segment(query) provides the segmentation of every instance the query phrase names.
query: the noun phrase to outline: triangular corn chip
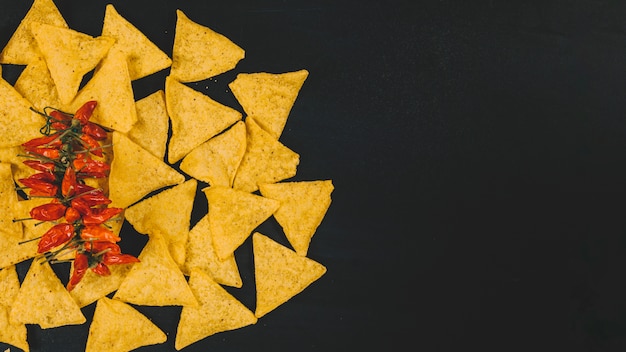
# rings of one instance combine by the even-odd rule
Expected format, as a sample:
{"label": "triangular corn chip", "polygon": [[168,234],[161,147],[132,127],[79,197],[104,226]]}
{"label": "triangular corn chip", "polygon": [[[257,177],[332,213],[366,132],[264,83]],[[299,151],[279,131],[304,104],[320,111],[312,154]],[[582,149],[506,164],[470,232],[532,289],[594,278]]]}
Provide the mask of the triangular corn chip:
{"label": "triangular corn chip", "polygon": [[236,79],[229,84],[230,89],[248,116],[254,116],[256,122],[266,131],[276,139],[279,139],[295,101],[302,86],[308,75],[308,71],[303,69],[302,70],[283,73],[269,73],[265,72],[251,73],[241,73],[237,75]]}
{"label": "triangular corn chip", "polygon": [[171,256],[178,265],[182,267],[185,259],[185,247],[190,229],[190,222],[193,205],[196,193],[197,183],[196,179],[189,179],[188,181],[165,190],[149,198],[143,200],[130,207],[125,210],[125,218],[138,232],[143,234],[158,233],[162,234],[168,246]]}
{"label": "triangular corn chip", "polygon": [[180,10],[176,10],[177,18],[172,56],[171,75],[181,82],[194,82],[210,78],[233,69],[245,55],[245,51],[223,35],[191,20]]}
{"label": "triangular corn chip", "polygon": [[141,261],[135,263],[112,298],[130,303],[149,306],[196,306],[198,303],[189,287],[184,275],[170,255],[164,239],[159,233],[149,234],[149,240],[137,258]]}
{"label": "triangular corn chip", "polygon": [[186,250],[185,262],[182,269],[186,275],[190,275],[193,269],[199,270],[210,276],[220,284],[238,288],[242,288],[242,281],[234,254],[226,257],[224,260],[219,260],[215,252],[211,235],[208,215],[204,215],[189,232]]}
{"label": "triangular corn chip", "polygon": [[298,255],[296,252],[278,243],[261,233],[255,232],[253,236],[253,248],[256,291],[256,304],[255,315],[260,318],[292,298],[326,273],[326,267],[312,259]]}
{"label": "triangular corn chip", "polygon": [[234,179],[233,187],[244,191],[251,192],[258,190],[258,183],[274,183],[295,176],[299,159],[299,155],[281,143],[260,127],[258,125],[254,119],[249,116],[245,119],[247,134],[247,144],[246,151],[243,157]]}
{"label": "triangular corn chip", "polygon": [[181,170],[191,176],[212,186],[220,186],[231,187],[234,179],[235,173],[242,159],[246,149],[246,129],[243,121],[237,121],[234,125],[224,132],[210,139],[197,147],[184,157],[180,165]]}
{"label": "triangular corn chip", "polygon": [[117,132],[113,132],[113,150],[114,158],[111,164],[111,170],[109,176],[109,198],[112,200],[111,207],[117,207],[126,208],[136,202],[149,193],[165,187],[181,183],[185,181],[185,177],[166,163],[138,145],[121,133]]}
{"label": "triangular corn chip", "polygon": [[220,186],[215,186],[204,189],[207,198],[209,210],[208,214],[210,230],[215,251],[219,259],[223,260],[234,253],[234,252],[252,233],[255,228],[267,219],[278,209],[279,205],[278,201],[243,191]]}
{"label": "triangular corn chip", "polygon": [[165,53],[131,23],[119,14],[111,3],[106,6],[104,21],[101,35],[116,38],[115,47],[119,49],[125,53],[128,61],[128,69],[130,74],[131,80],[139,79],[162,70],[170,66],[172,61]]}
{"label": "triangular corn chip", "polygon": [[31,31],[46,62],[52,78],[56,85],[58,96],[63,104],[69,104],[75,96],[78,91],[84,75],[93,70],[115,42],[113,38],[100,36],[94,37],[68,28],[64,28],[38,22],[31,22]]}
{"label": "triangular corn chip", "polygon": [[130,139],[160,159],[164,159],[168,135],[169,121],[165,104],[165,95],[163,90],[159,90],[137,101],[136,106],[137,121],[127,134]]}
{"label": "triangular corn chip", "polygon": [[85,349],[86,352],[115,351],[131,351],[143,346],[159,344],[164,343],[167,339],[166,334],[148,318],[130,305],[122,302],[104,297],[97,301],[92,321],[89,328],[89,333]]}
{"label": "triangular corn chip", "polygon": [[14,181],[17,182],[18,186],[23,186],[18,180],[29,176],[37,172],[23,163],[23,161],[26,160],[23,156],[19,156],[24,154],[24,149],[20,146],[15,146],[11,147],[0,148],[0,163],[8,163],[11,165],[11,169],[13,176]]}
{"label": "triangular corn chip", "polygon": [[310,181],[288,182],[269,184],[259,184],[260,193],[265,197],[280,201],[280,207],[273,215],[277,222],[281,225],[288,240],[294,249],[299,255],[306,256],[311,239],[324,217],[331,203],[331,194],[334,188],[331,180],[321,180],[317,181]]}
{"label": "triangular corn chip", "polygon": [[0,105],[0,148],[17,146],[34,138],[41,136],[40,129],[45,123],[45,119],[35,112],[31,110],[31,104],[4,79],[0,78],[0,101],[3,101]]}
{"label": "triangular corn chip", "polygon": [[189,279],[189,285],[199,301],[199,307],[183,307],[177,329],[175,344],[176,350],[180,350],[193,343],[220,332],[233,330],[255,324],[258,320],[251,311],[210,277],[201,271],[193,270]]}
{"label": "triangular corn chip", "polygon": [[[31,62],[21,73],[13,87],[25,98],[31,103],[34,108],[41,112],[46,107],[52,107],[60,109],[64,107],[59,98],[56,88],[44,59],[40,58]],[[43,118],[42,121],[41,125],[43,125]]]}
{"label": "triangular corn chip", "polygon": [[[81,280],[73,289],[70,294],[81,308],[93,303],[118,289],[121,283],[132,267],[134,263],[109,265],[110,275],[104,276],[99,275],[90,270],[87,271]],[[73,265],[70,270],[70,273],[73,269]]]}
{"label": "triangular corn chip", "polygon": [[30,23],[35,22],[44,23],[63,28],[68,28],[68,26],[58,9],[52,0],[34,0],[29,10],[21,21],[19,25],[0,54],[0,63],[7,64],[26,65],[41,57],[37,44],[30,30]]}
{"label": "triangular corn chip", "polygon": [[171,165],[184,157],[196,147],[224,130],[241,119],[242,115],[239,111],[221,104],[200,92],[195,90],[176,80],[173,76],[168,76],[165,83],[166,105],[172,124],[172,134],[168,147],[168,160]]}
{"label": "triangular corn chip", "polygon": [[19,291],[20,284],[15,266],[10,266],[0,270],[0,301],[0,342],[9,344],[21,349],[26,352],[29,352],[29,345],[27,341],[27,332],[26,325],[22,323],[18,323],[10,321],[9,316],[11,307]]}
{"label": "triangular corn chip", "polygon": [[38,259],[33,259],[12,307],[10,317],[13,321],[28,324],[37,324],[43,329],[51,328],[66,325],[76,325],[84,323],[86,320],[79,307],[56,275],[47,261],[41,261]]}
{"label": "triangular corn chip", "polygon": [[15,186],[11,169],[11,164],[4,162],[0,163],[0,237],[13,236],[21,237],[22,233],[22,225],[18,222],[13,222],[17,218],[15,212],[15,208],[18,202],[18,195]]}

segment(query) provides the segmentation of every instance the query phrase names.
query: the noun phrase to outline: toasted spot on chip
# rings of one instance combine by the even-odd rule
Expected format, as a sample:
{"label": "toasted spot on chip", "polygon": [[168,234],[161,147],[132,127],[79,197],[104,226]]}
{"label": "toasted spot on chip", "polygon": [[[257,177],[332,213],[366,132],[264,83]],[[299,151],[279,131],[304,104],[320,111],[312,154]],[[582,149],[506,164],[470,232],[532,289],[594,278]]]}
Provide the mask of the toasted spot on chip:
{"label": "toasted spot on chip", "polygon": [[122,302],[103,297],[97,301],[92,321],[90,325],[85,351],[89,352],[112,351],[130,351],[143,346],[159,344],[164,343],[167,339],[166,334],[148,318],[130,305]]}
{"label": "toasted spot on chip", "polygon": [[232,185],[236,171],[242,159],[246,149],[246,129],[243,121],[237,121],[234,125],[224,132],[210,139],[197,147],[184,157],[180,165],[181,170],[191,176],[212,186],[219,186],[232,187]]}
{"label": "toasted spot on chip", "polygon": [[[107,276],[102,276],[97,274],[90,270],[87,271],[85,275],[70,293],[70,294],[81,308],[86,306],[104,297],[118,289],[122,281],[128,273],[134,264],[135,263],[128,263],[126,264],[122,264],[110,265],[109,268],[111,274]],[[73,265],[70,269],[70,273],[73,271]]]}
{"label": "toasted spot on chip", "polygon": [[228,85],[232,92],[248,116],[254,116],[256,122],[266,131],[277,140],[281,135],[289,115],[304,82],[308,76],[308,71],[304,69],[296,71],[283,73],[270,73],[266,72],[250,73],[239,73],[234,80]]}
{"label": "toasted spot on chip", "polygon": [[244,58],[245,51],[225,36],[205,26],[191,20],[180,10],[176,10],[177,17],[172,55],[171,75],[181,82],[192,82],[210,78],[235,68],[238,62]]}
{"label": "toasted spot on chip", "polygon": [[299,160],[299,155],[281,143],[261,128],[251,116],[248,116],[245,121],[247,133],[247,143],[246,150],[235,176],[233,187],[244,191],[251,192],[258,190],[258,183],[275,183],[289,178],[295,176]]}
{"label": "toasted spot on chip", "polygon": [[10,321],[9,316],[12,305],[19,291],[20,284],[15,266],[10,266],[0,270],[0,287],[3,287],[0,291],[0,342],[9,344],[19,348],[26,352],[29,352],[29,345],[27,341],[27,332],[25,324]]}
{"label": "toasted spot on chip", "polygon": [[[44,58],[38,58],[27,65],[21,73],[13,87],[25,98],[31,103],[34,108],[41,112],[46,107],[53,107],[62,108],[63,106],[59,98],[54,82],[51,77]],[[42,121],[41,125],[43,125],[43,118]]]}
{"label": "toasted spot on chip", "polygon": [[19,92],[4,79],[0,78],[0,114],[0,148],[17,146],[31,139],[41,136],[39,131],[46,121],[40,115],[30,109],[31,105],[29,101],[22,96]]}
{"label": "toasted spot on chip", "polygon": [[222,104],[176,80],[173,76],[168,76],[165,83],[166,105],[172,124],[172,134],[168,147],[168,160],[171,165],[184,157],[196,147],[240,120],[242,116],[240,112]]}
{"label": "toasted spot on chip", "polygon": [[255,231],[253,239],[254,266],[256,290],[256,303],[255,316],[259,318],[272,311],[298,294],[326,273],[325,266],[309,258],[301,256],[294,251],[282,245],[263,234]]}
{"label": "toasted spot on chip", "polygon": [[213,186],[203,190],[206,195],[209,209],[208,214],[210,230],[213,240],[213,246],[218,257],[221,261],[233,254],[236,249],[250,236],[255,228],[267,219],[278,209],[279,205],[278,201],[243,191],[226,187],[218,186]]}
{"label": "toasted spot on chip", "polygon": [[127,136],[136,143],[157,157],[163,159],[165,154],[168,135],[169,123],[165,102],[165,95],[163,90],[159,90],[141,99],[136,102],[136,110],[137,120],[128,133]]}
{"label": "toasted spot on chip", "polygon": [[251,311],[210,277],[201,271],[193,270],[189,279],[189,285],[199,301],[199,307],[183,307],[177,329],[175,344],[175,348],[179,350],[207,337],[218,333],[237,329],[254,324],[258,320]]}
{"label": "toasted spot on chip", "polygon": [[280,201],[280,206],[273,216],[282,227],[287,238],[294,249],[299,255],[306,256],[311,239],[322,221],[331,203],[331,194],[334,189],[331,179],[330,180],[287,182],[269,184],[259,184],[260,193],[266,197]]}

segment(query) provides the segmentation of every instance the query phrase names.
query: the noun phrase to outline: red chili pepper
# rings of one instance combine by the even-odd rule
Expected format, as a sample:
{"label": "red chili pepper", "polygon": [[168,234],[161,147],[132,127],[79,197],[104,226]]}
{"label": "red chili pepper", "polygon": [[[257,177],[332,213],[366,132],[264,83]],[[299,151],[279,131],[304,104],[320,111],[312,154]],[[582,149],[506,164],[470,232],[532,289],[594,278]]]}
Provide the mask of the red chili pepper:
{"label": "red chili pepper", "polygon": [[67,167],[63,178],[61,186],[62,194],[66,198],[71,196],[75,193],[77,186],[77,177],[75,172],[72,167]]}
{"label": "red chili pepper", "polygon": [[67,285],[67,290],[69,291],[73,290],[76,286],[81,280],[85,274],[88,268],[89,263],[88,262],[88,258],[86,254],[82,253],[78,253],[75,257],[73,264],[73,271],[69,281]]}
{"label": "red chili pepper", "polygon": [[111,274],[111,273],[107,265],[102,262],[99,262],[96,266],[92,268],[92,271],[101,276],[107,276]]}
{"label": "red chili pepper", "polygon": [[107,163],[87,158],[76,158],[73,163],[74,167],[76,168],[77,172],[82,174],[88,177],[101,178],[107,177],[107,174],[110,169],[110,167]]}
{"label": "red chili pepper", "polygon": [[69,223],[73,223],[81,218],[81,213],[76,209],[72,207],[68,207],[66,211],[64,216],[66,221]]}
{"label": "red chili pepper", "polygon": [[54,172],[56,165],[52,162],[42,162],[38,160],[24,160],[23,163],[27,166],[33,169],[38,171],[47,172],[51,173]]}
{"label": "red chili pepper", "polygon": [[92,208],[90,213],[83,216],[82,220],[84,225],[99,225],[114,217],[120,213],[124,209],[120,208]]}
{"label": "red chili pepper", "polygon": [[112,201],[104,195],[103,191],[99,189],[94,189],[91,191],[82,192],[82,193],[76,192],[77,196],[76,198],[85,204],[90,207],[99,205],[110,204]]}
{"label": "red chili pepper", "polygon": [[102,157],[103,155],[102,149],[100,144],[99,144],[97,140],[87,134],[82,134],[80,137],[81,141],[86,145],[88,150],[93,154],[97,156]]}
{"label": "red chili pepper", "polygon": [[75,198],[77,199],[72,199],[70,203],[72,208],[76,209],[81,215],[86,215],[91,213],[92,209],[91,207],[84,202],[79,198]]}
{"label": "red chili pepper", "polygon": [[89,101],[84,104],[75,112],[74,117],[74,118],[78,119],[81,123],[81,125],[85,125],[89,120],[93,112],[97,105],[97,101]]}
{"label": "red chili pepper", "polygon": [[60,155],[60,151],[59,150],[54,148],[34,147],[28,147],[30,148],[25,148],[28,154],[40,156],[43,156],[49,159],[58,159]]}
{"label": "red chili pepper", "polygon": [[30,210],[30,216],[34,219],[42,221],[53,221],[59,219],[64,216],[67,207],[62,204],[53,202],[51,203],[45,204],[35,207]]}
{"label": "red chili pepper", "polygon": [[[32,196],[42,196],[53,197],[57,195],[58,190],[58,186],[52,183],[54,180],[54,175],[47,173],[39,173],[31,175],[27,178],[19,179],[19,182],[23,184],[26,187],[30,188],[29,195]],[[51,176],[52,180],[49,180]]]}
{"label": "red chili pepper", "polygon": [[44,234],[41,238],[38,244],[38,253],[43,253],[48,251],[69,241],[74,234],[74,226],[70,224],[66,223],[61,223],[63,224],[58,224],[52,227],[47,231]]}
{"label": "red chili pepper", "polygon": [[59,137],[59,132],[46,136],[32,139],[29,141],[22,144],[23,147],[27,148],[42,147],[40,146],[49,147],[59,147],[63,144]]}
{"label": "red chili pepper", "polygon": [[122,239],[113,233],[113,231],[109,230],[104,227],[97,225],[88,225],[81,229],[80,235],[84,240],[94,239],[102,241],[118,242]]}
{"label": "red chili pepper", "polygon": [[127,254],[115,253],[108,252],[104,254],[103,261],[101,261],[107,265],[109,265],[124,264],[129,263],[139,262],[139,259],[131,255]]}
{"label": "red chili pepper", "polygon": [[107,253],[117,254],[121,253],[120,247],[115,243],[108,241],[96,241],[98,240],[90,241],[85,241],[84,246],[86,250],[94,254],[104,251]]}
{"label": "red chili pepper", "polygon": [[103,140],[107,138],[108,134],[106,130],[100,126],[92,122],[88,122],[82,126],[82,132],[90,136],[96,140]]}

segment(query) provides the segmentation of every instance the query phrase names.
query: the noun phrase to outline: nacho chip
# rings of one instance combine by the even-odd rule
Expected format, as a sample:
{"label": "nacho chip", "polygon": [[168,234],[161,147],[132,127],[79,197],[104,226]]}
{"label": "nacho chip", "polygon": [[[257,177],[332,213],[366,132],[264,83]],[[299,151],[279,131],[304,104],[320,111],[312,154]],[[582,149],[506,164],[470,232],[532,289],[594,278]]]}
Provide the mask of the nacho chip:
{"label": "nacho chip", "polygon": [[331,203],[331,194],[334,188],[331,180],[287,182],[271,184],[259,184],[260,193],[265,197],[280,201],[280,207],[273,215],[277,221],[282,227],[287,238],[294,249],[299,255],[306,256],[307,254],[310,242],[316,230],[321,223]]}
{"label": "nacho chip", "polygon": [[185,177],[167,164],[144,149],[119,132],[113,132],[113,150],[114,158],[111,164],[111,170],[109,176],[109,197],[112,202],[109,206],[114,207],[126,208],[139,200],[151,192],[169,186],[181,183],[185,181]]}
{"label": "nacho chip", "polygon": [[251,311],[210,277],[201,271],[193,270],[189,279],[189,285],[199,301],[199,307],[183,307],[181,312],[176,334],[175,347],[177,351],[193,343],[215,334],[236,329],[255,324],[258,320]]}
{"label": "nacho chip", "polygon": [[111,3],[106,6],[104,21],[102,31],[102,36],[107,36],[116,39],[115,47],[119,49],[125,53],[128,61],[128,68],[131,80],[139,79],[162,70],[170,66],[172,62],[168,56],[131,23],[119,14]]}
{"label": "nacho chip", "polygon": [[200,92],[181,83],[171,76],[167,76],[165,85],[166,105],[172,124],[172,135],[169,141],[168,150],[168,162],[173,164],[185,156],[196,147],[240,120],[242,116],[239,111],[221,104]]}
{"label": "nacho chip", "polygon": [[30,29],[30,24],[34,22],[44,23],[63,28],[68,28],[68,26],[58,9],[52,0],[34,0],[30,8],[24,17],[0,54],[0,63],[20,65],[26,65],[42,57],[35,40]]}
{"label": "nacho chip", "polygon": [[15,266],[10,266],[0,270],[0,286],[2,289],[0,292],[0,342],[10,344],[21,349],[26,352],[29,352],[29,345],[27,341],[27,330],[25,324],[10,321],[9,316],[11,307],[19,291],[20,284]]}
{"label": "nacho chip", "polygon": [[254,267],[256,290],[256,302],[255,317],[260,318],[286,302],[299,293],[326,273],[326,267],[311,259],[300,255],[259,232],[254,232],[253,239]]}
{"label": "nacho chip", "polygon": [[207,27],[190,20],[181,10],[176,10],[177,18],[172,55],[171,75],[181,82],[194,82],[210,78],[233,69],[245,55],[245,51],[222,34],[218,33]]}
{"label": "nacho chip", "polygon": [[5,80],[0,77],[0,148],[17,146],[34,138],[41,137],[39,130],[45,124],[45,120],[38,114],[30,109],[32,105]]}
{"label": "nacho chip", "polygon": [[54,272],[48,262],[33,259],[29,269],[23,281],[15,300],[10,313],[10,317],[13,321],[28,324],[37,324],[43,329],[52,328],[67,325],[76,325],[84,323],[86,320],[79,307]]}
{"label": "nacho chip", "polygon": [[86,352],[114,351],[130,351],[143,346],[159,344],[164,343],[167,339],[166,334],[148,318],[131,306],[123,302],[117,301],[104,297],[97,301],[92,321],[89,328],[89,332],[85,349]]}
{"label": "nacho chip", "polygon": [[159,90],[141,99],[136,102],[136,109],[137,121],[130,130],[127,135],[130,139],[160,159],[164,159],[168,135],[169,121],[165,104],[165,95],[163,90]]}
{"label": "nacho chip", "polygon": [[244,155],[246,147],[246,129],[243,121],[237,121],[234,125],[224,132],[210,139],[197,147],[184,157],[180,165],[180,169],[187,174],[212,186],[220,186],[231,187],[234,179],[235,173]]}
{"label": "nacho chip", "polygon": [[281,143],[261,128],[250,115],[245,119],[247,134],[247,145],[246,150],[235,176],[233,187],[244,191],[251,192],[258,190],[258,183],[275,183],[289,178],[295,176],[299,159],[299,155]]}
{"label": "nacho chip", "polygon": [[17,218],[15,214],[15,208],[18,202],[18,195],[16,191],[10,164],[2,162],[4,163],[0,163],[0,236],[4,237],[9,236],[16,236],[21,237],[22,233],[21,223],[12,221]]}
{"label": "nacho chip", "polygon": [[203,190],[207,198],[209,210],[208,214],[210,231],[213,238],[213,245],[216,253],[219,259],[223,260],[232,255],[237,248],[249,237],[254,229],[268,218],[278,209],[279,205],[278,201],[243,191],[221,186],[213,186]]}
{"label": "nacho chip", "polygon": [[[63,107],[58,95],[56,88],[45,61],[42,57],[31,62],[21,73],[13,87],[25,98],[29,101],[34,108],[41,112],[46,107],[53,107],[62,109]],[[43,125],[43,118],[40,124]]]}
{"label": "nacho chip", "polygon": [[[91,270],[88,270],[85,275],[70,293],[80,308],[82,308],[104,297],[118,289],[121,283],[128,273],[134,264],[135,263],[129,263],[127,264],[122,264],[110,265],[109,268],[111,274],[107,276],[102,276],[95,273]],[[73,270],[73,264],[70,269],[70,274]]]}
{"label": "nacho chip", "polygon": [[303,69],[302,70],[277,74],[264,72],[254,73],[241,73],[237,75],[236,79],[229,84],[230,89],[248,116],[254,116],[256,123],[276,139],[279,139],[295,101],[304,82],[308,76],[308,71]]}

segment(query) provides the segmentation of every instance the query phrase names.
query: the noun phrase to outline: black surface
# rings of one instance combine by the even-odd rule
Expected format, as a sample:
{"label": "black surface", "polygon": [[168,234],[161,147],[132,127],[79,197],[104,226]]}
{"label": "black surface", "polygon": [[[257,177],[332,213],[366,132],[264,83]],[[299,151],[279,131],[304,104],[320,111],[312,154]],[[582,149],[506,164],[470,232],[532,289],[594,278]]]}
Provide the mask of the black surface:
{"label": "black surface", "polygon": [[[481,350],[486,351],[622,351],[626,349],[626,204],[626,3],[615,1],[326,1],[111,1],[119,12],[170,54],[177,8],[245,48],[246,56],[235,72],[310,70],[280,141],[302,155],[296,179],[333,179],[333,202],[313,241],[309,256],[327,266],[327,274],[293,299],[246,329],[217,334],[185,349],[191,351],[296,351],[395,350],[445,351]],[[86,325],[47,330],[28,327],[32,351],[76,351],[84,349]],[[56,1],[70,27],[94,35],[99,34],[105,1]],[[141,351],[173,350],[178,308],[138,308],[169,333],[167,344],[145,347]],[[0,1],[0,45],[4,45],[31,3]],[[228,104],[237,104],[223,88],[233,72],[196,86]],[[250,261],[241,260],[244,289],[234,291],[250,308],[254,306]],[[137,99],[163,86],[164,72],[135,83]],[[236,255],[246,259],[250,243],[246,243]],[[267,223],[267,232],[279,233],[277,224]],[[12,69],[3,66],[5,78],[11,79]],[[83,310],[89,319],[93,305]]]}

